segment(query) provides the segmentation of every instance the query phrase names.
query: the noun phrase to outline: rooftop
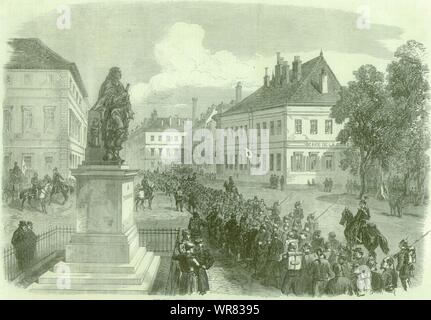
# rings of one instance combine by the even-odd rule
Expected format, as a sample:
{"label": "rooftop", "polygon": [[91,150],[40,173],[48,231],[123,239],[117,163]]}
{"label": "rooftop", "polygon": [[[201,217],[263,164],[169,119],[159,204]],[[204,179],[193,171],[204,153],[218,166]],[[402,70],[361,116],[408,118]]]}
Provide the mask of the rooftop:
{"label": "rooftop", "polygon": [[[267,86],[265,84],[250,95],[242,100],[230,109],[222,114],[222,116],[260,110],[291,104],[304,104],[308,103],[313,104],[317,103],[330,104],[334,104],[338,99],[341,86],[322,54],[306,62],[301,64],[301,72],[300,79],[296,80],[294,77],[294,70],[288,70],[288,76],[289,80],[283,85],[274,85],[274,74],[272,79]],[[328,84],[328,93],[322,93],[320,89],[320,76],[324,72],[327,74]],[[299,61],[299,57],[295,57],[295,61]]]}
{"label": "rooftop", "polygon": [[71,73],[81,92],[84,97],[88,97],[88,95],[77,67],[74,63],[67,60],[62,57],[47,46],[39,39],[35,38],[15,38],[8,41],[9,45],[14,49],[9,62],[4,66],[8,69],[32,69],[55,70],[69,70]]}

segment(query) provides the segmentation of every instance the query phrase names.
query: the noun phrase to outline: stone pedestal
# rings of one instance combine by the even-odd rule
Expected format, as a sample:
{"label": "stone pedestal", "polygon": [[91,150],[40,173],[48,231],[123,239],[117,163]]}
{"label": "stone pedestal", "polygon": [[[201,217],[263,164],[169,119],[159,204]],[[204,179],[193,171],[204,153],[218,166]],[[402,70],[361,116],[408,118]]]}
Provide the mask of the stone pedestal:
{"label": "stone pedestal", "polygon": [[38,285],[31,286],[33,290],[53,291],[64,293],[80,292],[92,293],[147,293],[150,289],[155,278],[160,261],[160,257],[156,257],[153,253],[139,247],[139,235],[134,220],[133,212],[134,204],[134,185],[133,180],[138,170],[130,170],[127,166],[112,165],[88,164],[71,171],[77,182],[77,204],[76,233],[72,234],[70,243],[66,247],[66,267],[70,269],[71,283],[70,288],[59,289],[55,287],[57,277],[55,272],[49,272],[41,277]]}

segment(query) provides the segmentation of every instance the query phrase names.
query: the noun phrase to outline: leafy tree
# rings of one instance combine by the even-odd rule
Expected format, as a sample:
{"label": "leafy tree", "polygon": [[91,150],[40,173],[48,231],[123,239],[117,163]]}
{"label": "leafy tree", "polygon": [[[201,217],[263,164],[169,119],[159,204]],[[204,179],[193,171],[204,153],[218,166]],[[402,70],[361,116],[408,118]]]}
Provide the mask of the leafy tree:
{"label": "leafy tree", "polygon": [[429,84],[427,79],[429,70],[425,62],[426,56],[425,47],[421,43],[411,40],[399,47],[394,54],[395,59],[387,67],[387,90],[391,98],[391,104],[387,111],[387,117],[391,124],[392,129],[384,134],[388,145],[388,155],[386,159],[391,176],[397,176],[397,180],[402,182],[402,188],[406,196],[409,182],[413,180],[416,184],[416,193],[422,195],[421,199],[416,199],[416,204],[423,201],[424,189],[424,183],[429,167],[429,159],[426,153],[429,147],[428,113]]}
{"label": "leafy tree", "polygon": [[347,154],[357,153],[359,156],[359,163],[346,159],[343,164],[345,168],[349,167],[353,170],[357,165],[361,186],[359,197],[362,197],[365,192],[366,184],[366,172],[368,167],[381,151],[383,147],[382,130],[387,124],[384,115],[384,111],[388,99],[385,88],[384,78],[384,74],[371,65],[364,65],[354,72],[355,80],[348,83],[347,88],[342,88],[340,98],[331,110],[331,115],[338,124],[344,123],[344,127],[339,133],[336,140],[347,146]]}

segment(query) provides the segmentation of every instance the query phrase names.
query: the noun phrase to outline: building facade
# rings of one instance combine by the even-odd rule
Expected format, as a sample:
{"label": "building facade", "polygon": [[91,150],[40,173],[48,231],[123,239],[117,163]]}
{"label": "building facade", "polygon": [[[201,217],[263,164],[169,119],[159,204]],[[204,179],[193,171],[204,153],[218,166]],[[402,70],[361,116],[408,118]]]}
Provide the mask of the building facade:
{"label": "building facade", "polygon": [[46,174],[52,174],[53,167],[57,167],[62,175],[68,178],[71,169],[75,168],[84,160],[87,132],[88,95],[76,65],[66,60],[53,51],[38,39],[28,38],[26,39],[14,39],[10,41],[10,45],[13,50],[11,58],[5,69],[5,97],[3,103],[3,169],[11,168],[15,161],[24,170],[27,180],[36,171],[40,176]]}
{"label": "building facade", "polygon": [[233,176],[239,178],[268,181],[270,175],[274,174],[279,176],[283,175],[287,184],[305,184],[315,182],[320,183],[326,178],[332,178],[335,183],[343,181],[346,173],[340,169],[338,164],[344,147],[336,142],[336,136],[343,126],[336,123],[330,116],[331,107],[336,103],[341,86],[325,60],[322,53],[317,57],[303,64],[297,55],[294,59],[291,70],[288,63],[277,53],[277,61],[271,79],[266,68],[262,87],[221,115],[218,126],[221,128],[234,130],[243,129],[247,131],[251,128],[257,129],[258,151],[260,147],[260,129],[267,129],[269,133],[269,142],[268,157],[261,157],[260,150],[256,156],[265,174],[250,176],[250,162],[241,161],[243,154],[239,151],[238,142],[235,140],[235,159],[218,166],[218,174],[226,176]]}
{"label": "building facade", "polygon": [[172,166],[172,165],[179,164],[184,162],[184,141],[185,137],[184,128],[184,122],[188,119],[176,117],[157,117],[153,112],[153,117],[143,121],[141,125],[135,128],[130,134],[123,151],[126,164],[133,168],[144,170],[163,170]]}

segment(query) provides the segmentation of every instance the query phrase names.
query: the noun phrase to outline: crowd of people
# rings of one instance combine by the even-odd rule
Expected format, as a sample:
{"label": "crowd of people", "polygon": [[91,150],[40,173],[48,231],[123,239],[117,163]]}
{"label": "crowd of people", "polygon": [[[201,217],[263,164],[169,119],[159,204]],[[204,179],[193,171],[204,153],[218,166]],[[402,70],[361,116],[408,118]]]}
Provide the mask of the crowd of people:
{"label": "crowd of people", "polygon": [[33,230],[33,223],[30,221],[19,221],[18,228],[14,232],[11,241],[14,251],[17,263],[18,268],[20,271],[24,271],[31,266],[34,260],[36,254],[37,242],[37,236]]}
{"label": "crowd of people", "polygon": [[280,177],[274,174],[271,174],[269,179],[270,187],[270,188],[274,189],[278,189],[280,187],[281,190],[284,190],[285,186],[285,180],[284,175],[281,175]]}
{"label": "crowd of people", "polygon": [[[305,215],[301,202],[297,201],[287,215],[281,217],[281,206],[286,199],[274,203],[270,206],[256,196],[251,199],[246,199],[239,192],[232,178],[224,183],[224,189],[215,189],[199,183],[196,175],[189,172],[173,171],[146,175],[155,183],[156,187],[170,195],[181,193],[181,200],[192,215],[187,232],[183,232],[173,259],[179,263],[170,282],[179,289],[169,291],[184,294],[196,292],[205,293],[208,289],[206,270],[213,264],[204,260],[211,256],[209,249],[218,250],[231,257],[234,262],[242,265],[253,278],[265,285],[279,288],[284,295],[313,295],[311,296],[352,294],[361,295],[373,292],[394,292],[399,282],[406,291],[414,271],[415,249],[404,240],[400,241],[400,250],[394,255],[385,257],[379,264],[374,253],[370,255],[362,246],[344,243],[337,239],[335,232],[330,232],[325,240],[319,227],[318,218],[312,213]],[[363,199],[358,211],[368,209]],[[206,253],[203,259],[199,251],[203,249]]]}

